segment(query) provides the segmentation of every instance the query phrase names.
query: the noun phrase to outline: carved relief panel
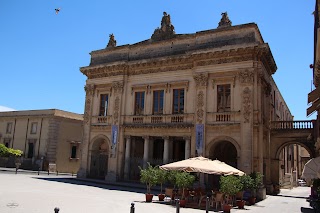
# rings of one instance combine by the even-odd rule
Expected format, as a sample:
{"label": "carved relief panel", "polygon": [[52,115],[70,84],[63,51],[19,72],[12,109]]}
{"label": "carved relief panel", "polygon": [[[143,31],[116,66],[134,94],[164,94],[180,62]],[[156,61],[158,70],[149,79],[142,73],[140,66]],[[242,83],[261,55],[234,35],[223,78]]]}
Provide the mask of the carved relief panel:
{"label": "carved relief panel", "polygon": [[87,124],[89,122],[91,114],[91,104],[93,100],[94,91],[95,89],[95,85],[91,84],[89,84],[84,87],[86,94],[85,108],[84,117],[84,123]]}
{"label": "carved relief panel", "polygon": [[242,100],[243,106],[242,104],[243,111],[242,109],[243,114],[242,112],[244,119],[244,123],[248,123],[250,119],[252,109],[251,98],[252,94],[251,96],[251,91],[247,86],[243,91],[242,96]]}

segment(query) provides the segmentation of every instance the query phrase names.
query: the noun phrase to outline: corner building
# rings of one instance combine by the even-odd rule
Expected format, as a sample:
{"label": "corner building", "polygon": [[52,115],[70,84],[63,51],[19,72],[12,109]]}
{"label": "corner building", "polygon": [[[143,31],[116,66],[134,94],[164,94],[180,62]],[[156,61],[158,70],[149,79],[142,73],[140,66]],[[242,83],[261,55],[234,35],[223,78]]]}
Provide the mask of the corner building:
{"label": "corner building", "polygon": [[264,42],[257,25],[254,23],[232,26],[227,13],[223,13],[217,28],[190,34],[176,34],[169,15],[164,12],[160,27],[156,29],[150,39],[131,45],[116,46],[115,36],[111,34],[107,48],[91,52],[91,61],[89,66],[80,68],[81,72],[87,76],[84,122],[84,137],[82,147],[81,167],[78,173],[80,177],[102,178],[108,181],[127,180],[139,180],[139,166],[145,167],[148,161],[155,166],[200,155],[225,162],[247,173],[258,171],[265,175],[265,182],[270,182],[269,144],[269,120],[294,120],[271,75],[278,70],[268,44]]}

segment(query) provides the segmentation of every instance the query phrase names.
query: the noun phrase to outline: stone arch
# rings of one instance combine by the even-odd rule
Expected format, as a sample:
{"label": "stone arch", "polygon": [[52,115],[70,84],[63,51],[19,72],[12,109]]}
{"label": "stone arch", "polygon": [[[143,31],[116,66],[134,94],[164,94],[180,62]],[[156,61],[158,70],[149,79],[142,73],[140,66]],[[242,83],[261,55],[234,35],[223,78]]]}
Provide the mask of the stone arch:
{"label": "stone arch", "polygon": [[294,140],[292,141],[288,141],[283,143],[279,146],[277,148],[274,156],[271,156],[275,159],[279,159],[280,154],[281,150],[287,146],[292,145],[294,144],[299,145],[306,149],[310,155],[310,158],[314,158],[315,156],[314,149],[313,151],[312,147],[307,146],[306,144],[298,141],[294,141]]}
{"label": "stone arch", "polygon": [[90,178],[99,179],[105,179],[108,172],[108,163],[110,151],[111,150],[110,141],[108,137],[102,134],[100,134],[91,139],[89,146],[89,176]]}
{"label": "stone arch", "polygon": [[210,150],[214,149],[219,143],[219,142],[223,141],[227,141],[231,143],[235,146],[237,153],[237,158],[241,157],[240,156],[240,152],[241,150],[240,146],[236,140],[231,137],[227,136],[221,136],[217,137],[211,141],[208,145],[208,149],[206,149],[206,156],[210,156]]}
{"label": "stone arch", "polygon": [[100,139],[101,139],[106,142],[108,147],[107,147],[109,151],[111,148],[111,143],[108,137],[102,134],[100,134],[96,136],[91,139],[89,147],[89,150],[92,150],[97,147],[93,147],[98,145],[96,144],[94,143],[96,142]]}

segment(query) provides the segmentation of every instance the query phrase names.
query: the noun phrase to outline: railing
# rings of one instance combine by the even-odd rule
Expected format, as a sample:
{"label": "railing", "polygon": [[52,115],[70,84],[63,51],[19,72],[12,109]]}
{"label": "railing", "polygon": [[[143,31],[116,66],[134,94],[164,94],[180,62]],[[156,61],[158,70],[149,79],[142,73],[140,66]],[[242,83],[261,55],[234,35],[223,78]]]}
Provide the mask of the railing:
{"label": "railing", "polygon": [[273,129],[277,130],[280,129],[284,130],[297,129],[312,129],[313,127],[313,121],[309,120],[303,120],[301,121],[271,121],[270,124],[270,128]]}
{"label": "railing", "polygon": [[182,123],[186,123],[193,124],[194,114],[173,114],[171,115],[140,115],[124,116],[124,123],[127,124],[169,124]]}
{"label": "railing", "polygon": [[211,112],[207,113],[207,119],[208,123],[225,122],[240,122],[241,117],[240,116],[240,112],[236,111],[237,112]]}
{"label": "railing", "polygon": [[109,116],[92,116],[92,123],[94,124],[98,124],[111,125],[112,121],[112,116],[108,115]]}

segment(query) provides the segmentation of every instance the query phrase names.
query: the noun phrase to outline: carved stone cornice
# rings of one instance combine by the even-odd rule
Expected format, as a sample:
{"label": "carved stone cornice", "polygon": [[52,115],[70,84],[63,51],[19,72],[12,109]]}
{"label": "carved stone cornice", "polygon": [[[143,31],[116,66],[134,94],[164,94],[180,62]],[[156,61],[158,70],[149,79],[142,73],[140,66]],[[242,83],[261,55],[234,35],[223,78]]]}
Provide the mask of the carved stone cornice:
{"label": "carved stone cornice", "polygon": [[111,65],[106,64],[103,66],[89,66],[80,68],[80,71],[90,79],[101,78],[122,75],[135,75],[146,74],[191,69],[195,66],[205,66],[219,64],[256,60],[261,60],[262,62],[268,69],[269,74],[274,74],[276,67],[273,57],[267,45],[261,45],[259,46],[254,46],[250,47],[217,51],[213,49],[207,52],[195,52],[190,55],[177,56],[159,60],[155,59],[149,59],[148,61],[126,62],[121,64]]}
{"label": "carved stone cornice", "polygon": [[101,131],[110,130],[111,129],[110,125],[92,125],[91,127],[93,131]]}
{"label": "carved stone cornice", "polygon": [[208,82],[208,73],[198,73],[200,74],[195,74],[193,77],[196,83],[196,87],[205,86],[207,86]]}

